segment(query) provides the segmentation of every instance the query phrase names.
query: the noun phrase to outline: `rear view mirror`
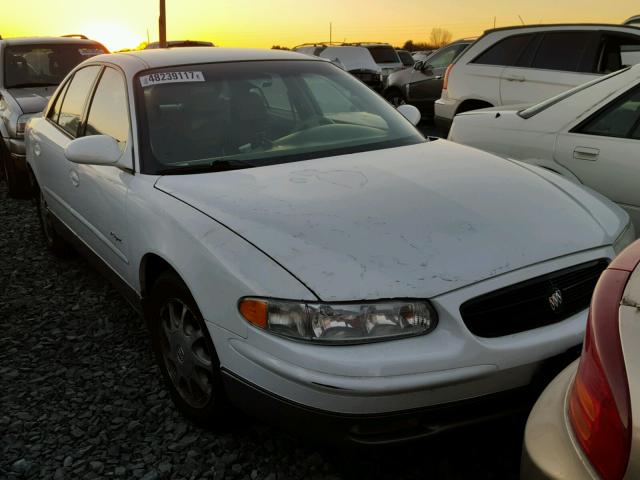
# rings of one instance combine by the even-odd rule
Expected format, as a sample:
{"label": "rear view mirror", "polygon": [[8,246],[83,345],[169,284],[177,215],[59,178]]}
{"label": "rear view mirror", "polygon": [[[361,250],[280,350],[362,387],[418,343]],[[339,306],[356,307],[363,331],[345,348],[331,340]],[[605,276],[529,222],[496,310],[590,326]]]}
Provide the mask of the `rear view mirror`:
{"label": "rear view mirror", "polygon": [[105,135],[95,135],[91,136],[81,137],[70,142],[65,149],[65,155],[68,160],[74,163],[94,165],[115,165],[122,155],[121,151],[116,140],[109,136]]}
{"label": "rear view mirror", "polygon": [[397,111],[403,115],[407,120],[415,126],[420,122],[421,116],[420,112],[414,105],[404,104],[397,107]]}

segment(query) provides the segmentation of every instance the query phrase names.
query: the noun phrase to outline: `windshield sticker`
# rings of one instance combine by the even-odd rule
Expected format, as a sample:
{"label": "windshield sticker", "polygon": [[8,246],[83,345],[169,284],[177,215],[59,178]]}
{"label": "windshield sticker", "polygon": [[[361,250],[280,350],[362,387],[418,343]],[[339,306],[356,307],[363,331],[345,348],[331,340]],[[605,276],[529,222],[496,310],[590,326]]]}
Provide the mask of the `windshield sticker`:
{"label": "windshield sticker", "polygon": [[99,49],[95,49],[81,48],[79,51],[80,55],[84,56],[88,56],[90,57],[102,54],[105,52]]}
{"label": "windshield sticker", "polygon": [[180,71],[178,72],[168,72],[156,73],[139,77],[142,88],[154,85],[169,83],[192,82],[205,82],[204,74],[200,71]]}

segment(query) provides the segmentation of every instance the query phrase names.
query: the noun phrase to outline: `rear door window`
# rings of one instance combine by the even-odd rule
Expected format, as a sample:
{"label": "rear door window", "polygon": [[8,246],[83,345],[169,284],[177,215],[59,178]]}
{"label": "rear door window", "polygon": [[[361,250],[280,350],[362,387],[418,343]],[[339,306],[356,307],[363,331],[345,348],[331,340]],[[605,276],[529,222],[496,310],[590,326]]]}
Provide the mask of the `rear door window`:
{"label": "rear door window", "polygon": [[571,31],[573,32],[550,32],[545,34],[538,48],[532,64],[532,68],[551,70],[576,72],[586,70],[580,66],[583,65],[583,59],[589,50],[590,40],[593,40],[595,33],[589,32]]}
{"label": "rear door window", "polygon": [[88,95],[101,68],[102,67],[96,65],[83,68],[75,72],[62,103],[57,123],[64,130],[70,135],[75,138],[77,136]]}
{"label": "rear door window", "polygon": [[501,40],[475,58],[472,63],[489,65],[504,66],[514,66],[523,52],[535,36],[535,34],[525,34],[523,35],[517,35]]}

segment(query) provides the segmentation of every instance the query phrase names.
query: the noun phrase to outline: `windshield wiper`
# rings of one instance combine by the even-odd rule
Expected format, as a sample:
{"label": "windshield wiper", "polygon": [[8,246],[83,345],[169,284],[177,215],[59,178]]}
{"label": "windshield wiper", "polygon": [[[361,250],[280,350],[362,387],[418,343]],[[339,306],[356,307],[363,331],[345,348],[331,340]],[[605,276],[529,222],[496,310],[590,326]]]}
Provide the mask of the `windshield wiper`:
{"label": "windshield wiper", "polygon": [[58,83],[44,82],[33,82],[29,83],[23,83],[12,85],[6,87],[7,89],[18,88],[42,87],[51,86],[55,86],[59,85]]}
{"label": "windshield wiper", "polygon": [[206,164],[201,164],[177,166],[161,169],[155,172],[158,175],[172,175],[189,174],[215,172],[227,171],[250,168],[254,167],[257,165],[238,160],[216,160]]}

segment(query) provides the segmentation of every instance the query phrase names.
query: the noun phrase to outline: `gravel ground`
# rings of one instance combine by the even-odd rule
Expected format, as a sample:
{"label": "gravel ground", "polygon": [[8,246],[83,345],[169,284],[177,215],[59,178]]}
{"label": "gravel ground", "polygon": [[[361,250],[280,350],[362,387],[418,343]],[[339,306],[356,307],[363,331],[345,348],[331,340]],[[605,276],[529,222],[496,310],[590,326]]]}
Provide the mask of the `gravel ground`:
{"label": "gravel ground", "polygon": [[186,479],[331,479],[346,478],[415,479],[455,478],[494,479],[517,478],[522,434],[522,419],[465,431],[431,442],[416,443],[402,448],[354,451],[310,445],[279,430],[248,419],[243,420],[232,430],[214,432],[189,423],[176,412],[161,383],[143,323],[105,280],[79,257],[60,261],[46,252],[33,205],[29,201],[7,199],[5,184],[0,181],[0,478],[93,479],[99,478]]}

